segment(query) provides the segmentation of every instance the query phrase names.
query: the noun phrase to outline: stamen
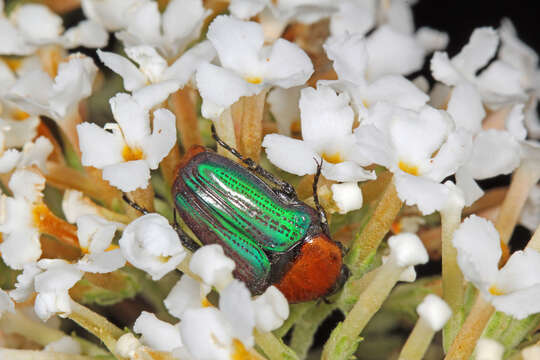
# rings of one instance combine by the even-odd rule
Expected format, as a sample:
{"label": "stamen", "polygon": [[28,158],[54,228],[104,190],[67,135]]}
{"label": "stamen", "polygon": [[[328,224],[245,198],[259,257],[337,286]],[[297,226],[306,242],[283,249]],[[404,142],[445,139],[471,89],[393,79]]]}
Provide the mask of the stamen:
{"label": "stamen", "polygon": [[337,164],[343,162],[344,160],[340,153],[338,152],[337,152],[333,154],[328,154],[324,153],[322,154],[322,158],[328,162],[333,164]]}
{"label": "stamen", "polygon": [[505,293],[504,291],[497,288],[496,285],[492,285],[489,289],[489,291],[492,295],[497,296],[504,295]]}
{"label": "stamen", "polygon": [[253,84],[258,84],[262,83],[262,78],[257,76],[250,76],[245,78],[246,81]]}
{"label": "stamen", "polygon": [[138,148],[130,148],[129,146],[125,145],[122,151],[122,157],[123,157],[125,161],[129,161],[140,160],[144,158],[144,154],[142,150]]}
{"label": "stamen", "polygon": [[27,113],[19,109],[16,109],[12,114],[12,118],[15,120],[21,121],[26,119],[31,116]]}
{"label": "stamen", "polygon": [[412,165],[403,161],[399,161],[398,166],[401,170],[407,173],[412,175],[417,176],[419,175],[419,170],[417,166],[416,165]]}
{"label": "stamen", "polygon": [[233,347],[234,349],[232,354],[231,355],[231,360],[249,360],[254,359],[254,357],[245,347],[242,342],[237,339],[233,339]]}

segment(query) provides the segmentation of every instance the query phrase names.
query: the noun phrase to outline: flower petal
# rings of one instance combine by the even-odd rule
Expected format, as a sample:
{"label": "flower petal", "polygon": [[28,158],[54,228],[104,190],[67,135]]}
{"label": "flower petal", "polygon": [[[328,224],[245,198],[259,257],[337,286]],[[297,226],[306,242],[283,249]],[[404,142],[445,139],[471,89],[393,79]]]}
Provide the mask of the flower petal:
{"label": "flower petal", "polygon": [[175,44],[175,55],[184,50],[185,47],[193,40],[198,39],[202,25],[205,18],[210,12],[205,10],[201,0],[173,0],[168,2],[167,7],[163,13],[162,24],[163,34],[166,40],[170,44]]}
{"label": "flower petal", "polygon": [[366,91],[365,100],[370,104],[380,101],[385,101],[396,105],[405,109],[418,110],[428,102],[429,96],[422,91],[414,84],[402,76],[398,75],[386,75],[381,77],[368,86]]}
{"label": "flower petal", "polygon": [[480,132],[473,140],[473,149],[470,157],[465,166],[468,172],[472,175],[474,179],[480,180],[503,174],[509,174],[519,165],[521,152],[519,144],[508,132],[491,129],[489,130]]}
{"label": "flower petal", "polygon": [[363,35],[359,34],[352,35],[344,34],[345,35],[330,37],[323,46],[329,59],[333,61],[333,66],[340,80],[346,80],[362,86],[365,82],[366,70],[368,62],[368,56],[366,44]]}
{"label": "flower petal", "polygon": [[77,125],[77,130],[82,157],[81,161],[84,166],[93,166],[100,169],[108,165],[123,162],[122,151],[125,145],[123,140],[120,135],[111,133],[93,123],[85,123]]}
{"label": "flower petal", "polygon": [[212,45],[209,41],[206,40],[199,43],[188,50],[180,57],[168,68],[164,72],[162,76],[163,81],[171,79],[177,81],[182,88],[191,78],[199,66],[204,63],[208,63],[213,60],[217,53]]}
{"label": "flower petal", "polygon": [[521,86],[521,76],[520,72],[509,65],[497,60],[494,62],[478,76],[478,86],[487,104],[492,108],[497,109],[500,105],[519,101],[527,101],[527,96]]}
{"label": "flower petal", "polygon": [[184,274],[171,290],[163,302],[169,313],[179,319],[183,317],[184,312],[189,309],[196,309],[202,307],[201,300],[201,284],[186,274]]}
{"label": "flower petal", "polygon": [[416,41],[413,36],[411,36],[397,32],[385,24],[376,30],[368,38],[367,43],[367,47],[369,59],[367,71],[367,78],[372,81],[383,75],[392,74],[406,75],[421,68],[424,60],[424,50]]}
{"label": "flower petal", "polygon": [[233,260],[226,256],[220,244],[212,244],[203,246],[196,251],[193,255],[189,265],[190,269],[202,279],[206,285],[215,286],[220,290],[224,289],[233,279],[232,276],[232,272],[236,265]]}
{"label": "flower petal", "polygon": [[451,62],[446,52],[435,52],[430,62],[430,67],[432,75],[436,80],[440,81],[449,86],[456,85],[460,82],[464,80],[463,76],[459,72],[454,66]]}
{"label": "flower petal", "polygon": [[467,44],[462,48],[461,52],[452,59],[452,64],[463,72],[468,77],[474,77],[479,69],[487,64],[488,62],[496,53],[499,41],[498,35],[494,29],[489,27],[482,27],[474,30]]}
{"label": "flower petal", "polygon": [[329,163],[325,161],[323,163],[322,174],[326,179],[342,182],[355,182],[368,180],[372,180],[376,178],[375,172],[366,170],[362,167],[356,163],[352,161],[344,161],[337,164]]}
{"label": "flower petal", "polygon": [[330,141],[334,142],[338,139],[351,134],[354,117],[354,113],[352,109],[349,105],[349,97],[344,93],[338,95],[332,88],[325,86],[321,86],[316,89],[310,88],[306,88],[302,89],[299,104],[301,115],[302,135],[304,140],[314,142],[321,142]]}
{"label": "flower petal", "polygon": [[353,34],[359,34],[363,35],[369,31],[375,24],[376,18],[376,1],[372,0],[364,1],[348,1],[339,1],[339,8],[338,12],[332,15],[330,19],[330,32],[332,36],[341,35],[346,33]]}
{"label": "flower petal", "polygon": [[291,127],[296,121],[300,121],[300,113],[298,105],[300,97],[301,86],[297,87],[293,87],[288,89],[284,89],[276,87],[269,92],[266,100],[269,106],[270,111],[276,120],[278,128],[278,133],[283,135],[290,136],[291,132]]}
{"label": "flower petal", "polygon": [[136,160],[134,161],[124,162],[103,167],[103,172],[102,176],[104,180],[106,180],[112,185],[124,192],[128,192],[133,191],[139,188],[147,188],[150,177],[150,170],[147,162],[143,160]]}
{"label": "flower petal", "polygon": [[109,68],[122,77],[125,90],[132,91],[141,88],[146,84],[146,78],[133,63],[126,58],[112,52],[101,51],[98,48],[97,53],[101,61]]}
{"label": "flower petal", "polygon": [[405,173],[400,172],[398,173],[394,173],[394,181],[399,198],[407,204],[410,205],[416,205],[422,214],[427,215],[439,210],[444,206],[448,193],[448,189],[444,185],[422,177],[410,175]]}
{"label": "flower petal", "polygon": [[472,214],[465,220],[454,233],[452,242],[457,251],[457,256],[458,264],[466,280],[473,282],[477,288],[486,290],[493,284],[497,277],[498,271],[498,263],[502,254],[499,239],[499,235],[493,224],[489,221]]}
{"label": "flower petal", "polygon": [[303,141],[276,134],[270,134],[265,136],[262,145],[265,149],[269,161],[276,166],[288,172],[301,176],[308,174],[313,174],[316,172],[317,164],[316,160],[319,161],[320,157],[310,146]]}
{"label": "flower petal", "polygon": [[486,114],[482,102],[480,95],[474,86],[468,83],[461,83],[453,88],[450,100],[447,106],[447,111],[452,117],[457,127],[461,127],[468,130],[473,133],[477,133],[481,130],[482,122]]}
{"label": "flower petal", "polygon": [[164,321],[159,320],[154,314],[144,311],[142,312],[134,323],[133,328],[134,332],[142,335],[140,339],[141,343],[145,344],[153,349],[160,351],[165,351],[169,352],[176,348],[183,346],[182,340],[180,334],[179,328]]}
{"label": "flower petal", "polygon": [[271,83],[271,84],[285,88],[289,88],[294,86],[303,85],[310,77],[314,71],[313,66],[309,57],[299,46],[281,38],[274,42],[269,55],[264,63],[265,67],[263,80]]}
{"label": "flower petal", "polygon": [[510,132],[515,139],[520,140],[525,140],[527,136],[527,130],[524,125],[524,116],[523,112],[525,104],[516,104],[512,106],[512,107],[505,121],[506,125],[506,129]]}
{"label": "flower petal", "polygon": [[0,251],[4,263],[13,269],[23,269],[24,265],[38,260],[42,253],[41,246],[39,239],[39,232],[35,229],[30,229],[26,228],[10,232],[9,235],[3,234],[3,241],[0,245]]}
{"label": "flower petal", "polygon": [[26,4],[16,8],[10,15],[10,19],[24,35],[30,43],[38,44],[42,44],[55,41],[59,37],[63,30],[62,19],[48,8],[47,6],[39,4]]}
{"label": "flower petal", "polygon": [[145,159],[148,162],[150,169],[156,169],[161,161],[171,150],[176,143],[176,128],[175,117],[168,109],[159,109],[153,112],[153,127],[152,134],[144,139],[144,141],[141,145],[146,156]]}
{"label": "flower petal", "polygon": [[254,344],[253,330],[255,326],[255,314],[251,299],[251,295],[244,283],[235,279],[223,290],[220,292],[219,307],[225,317],[231,325],[233,337],[239,339],[246,347],[252,347]]}
{"label": "flower petal", "polygon": [[449,134],[446,142],[442,145],[437,154],[432,160],[431,167],[426,176],[438,182],[449,176],[454,174],[466,161],[472,149],[472,139],[471,135],[467,130],[459,129]]}
{"label": "flower petal", "polygon": [[472,176],[465,167],[463,167],[457,171],[455,175],[456,179],[456,183],[459,188],[463,191],[465,200],[465,205],[468,206],[472,205],[478,199],[483,196],[484,192],[476,182]]}
{"label": "flower petal", "polygon": [[345,182],[347,183],[335,184],[331,185],[332,194],[332,198],[338,207],[340,214],[346,214],[347,212],[359,209],[362,207],[363,201],[362,193],[356,182]]}
{"label": "flower petal", "polygon": [[64,46],[69,49],[81,46],[92,48],[100,48],[106,46],[109,38],[108,32],[97,22],[90,20],[83,20],[75,26],[68,29],[63,35],[61,39]]}
{"label": "flower petal", "polygon": [[256,327],[261,331],[269,332],[279,328],[289,316],[289,305],[284,295],[274,286],[270,286],[263,294],[253,301],[253,306],[255,310]]}
{"label": "flower petal", "polygon": [[92,253],[82,258],[77,264],[77,268],[82,271],[86,272],[97,273],[109,273],[121,268],[126,264],[126,260],[122,254],[121,249],[116,249],[112,250],[99,253]]}

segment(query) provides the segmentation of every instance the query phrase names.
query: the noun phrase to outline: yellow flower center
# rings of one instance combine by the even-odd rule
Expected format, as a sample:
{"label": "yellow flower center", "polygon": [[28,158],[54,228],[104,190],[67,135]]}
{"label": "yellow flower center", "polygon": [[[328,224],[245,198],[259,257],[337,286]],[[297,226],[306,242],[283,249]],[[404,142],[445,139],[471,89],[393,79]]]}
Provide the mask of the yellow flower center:
{"label": "yellow flower center", "polygon": [[43,202],[32,207],[32,215],[34,226],[42,233],[54,236],[73,246],[79,247],[76,226],[68,223],[64,220],[54,215]]}
{"label": "yellow flower center", "polygon": [[16,109],[12,114],[12,118],[15,120],[21,121],[26,119],[31,116],[27,113],[19,109]]}
{"label": "yellow flower center", "polygon": [[343,162],[344,160],[341,154],[342,153],[337,152],[336,153],[330,154],[324,153],[322,154],[322,158],[326,161],[333,164],[337,164]]}
{"label": "yellow flower center", "polygon": [[122,157],[123,157],[125,161],[129,161],[140,160],[144,158],[144,154],[142,150],[138,148],[131,148],[127,145],[123,147],[122,153]]}
{"label": "yellow flower center", "polygon": [[492,295],[497,296],[503,295],[506,293],[503,291],[496,287],[496,285],[492,285],[489,289],[489,291]]}
{"label": "yellow flower center", "polygon": [[213,306],[205,296],[201,301],[202,308],[203,307],[211,307]]}
{"label": "yellow flower center", "polygon": [[3,59],[7,66],[14,72],[15,72],[19,69],[22,64],[22,58],[18,57],[4,57]]}
{"label": "yellow flower center", "polygon": [[398,165],[401,170],[407,173],[412,175],[417,176],[419,175],[419,168],[415,165],[413,165],[403,161],[399,161]]}
{"label": "yellow flower center", "polygon": [[170,260],[171,256],[166,256],[160,255],[159,257],[158,255],[158,260],[163,263],[167,263]]}
{"label": "yellow flower center", "polygon": [[249,76],[245,78],[246,81],[253,84],[258,84],[262,83],[262,78],[257,76]]}
{"label": "yellow flower center", "polygon": [[245,347],[242,342],[237,339],[233,339],[233,352],[231,355],[231,360],[248,360],[255,359],[255,358]]}

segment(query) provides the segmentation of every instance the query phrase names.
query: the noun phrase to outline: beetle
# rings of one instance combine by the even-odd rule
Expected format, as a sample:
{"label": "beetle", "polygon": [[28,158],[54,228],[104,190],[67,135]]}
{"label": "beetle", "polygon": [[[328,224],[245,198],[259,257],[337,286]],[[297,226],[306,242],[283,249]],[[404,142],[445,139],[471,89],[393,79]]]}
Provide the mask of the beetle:
{"label": "beetle", "polygon": [[[275,285],[285,296],[290,303],[303,302],[326,296],[340,288],[348,276],[348,269],[343,263],[343,247],[331,239],[325,213],[319,203],[316,191],[322,163],[318,163],[317,172],[314,179],[313,187],[316,210],[299,200],[292,185],[278,178],[261,167],[253,159],[245,158],[237,151],[221,140],[212,125],[212,134],[217,143],[239,159],[245,167],[202,146],[196,145],[190,148],[177,168],[177,175],[172,188],[172,194],[179,216],[202,244],[221,244],[226,255],[233,259],[236,265],[233,275],[245,283],[253,295],[261,294],[268,286]],[[175,227],[184,246],[194,251],[201,246],[177,225],[175,217]],[[144,210],[126,199],[133,207]]]}

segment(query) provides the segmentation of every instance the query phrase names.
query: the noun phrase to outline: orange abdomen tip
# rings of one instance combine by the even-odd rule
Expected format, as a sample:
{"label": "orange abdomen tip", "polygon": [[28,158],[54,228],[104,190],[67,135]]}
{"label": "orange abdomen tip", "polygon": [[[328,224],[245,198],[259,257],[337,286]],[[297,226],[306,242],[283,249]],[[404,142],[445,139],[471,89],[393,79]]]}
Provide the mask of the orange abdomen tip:
{"label": "orange abdomen tip", "polygon": [[300,253],[293,264],[283,277],[279,283],[274,284],[285,296],[290,303],[294,303],[308,301],[316,299],[326,295],[333,291],[342,271],[342,257],[341,248],[324,234],[320,234],[303,244]]}

